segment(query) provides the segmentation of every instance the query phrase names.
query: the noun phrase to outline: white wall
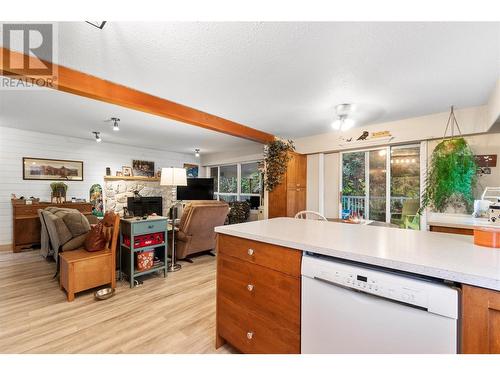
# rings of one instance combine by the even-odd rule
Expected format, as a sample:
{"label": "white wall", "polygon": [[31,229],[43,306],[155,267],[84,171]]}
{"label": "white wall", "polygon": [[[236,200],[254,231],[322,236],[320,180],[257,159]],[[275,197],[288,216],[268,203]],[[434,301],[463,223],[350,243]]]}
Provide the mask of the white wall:
{"label": "white wall", "polygon": [[328,218],[339,218],[339,173],[340,169],[339,164],[339,153],[332,153],[330,154],[325,154],[324,171],[324,215]]}
{"label": "white wall", "polygon": [[[372,132],[389,130],[393,137],[390,144],[404,143],[439,138],[443,136],[448,118],[450,112],[445,112],[436,114],[390,122],[357,127],[342,133],[343,137],[348,138],[352,137],[355,139],[365,130]],[[345,149],[361,148],[368,147],[361,142],[356,142],[346,145],[340,145],[339,135],[339,131],[332,131],[327,133],[308,137],[297,138],[295,141],[297,152],[309,154],[314,153],[338,151]],[[491,125],[488,120],[488,106],[481,106],[462,109],[456,109],[455,114],[463,134],[471,134],[484,133],[489,129]],[[371,143],[369,147],[375,146]]]}
{"label": "white wall", "polygon": [[202,166],[210,166],[251,161],[259,160],[263,159],[263,146],[265,145],[249,141],[248,146],[243,147],[235,151],[221,152],[217,153],[213,153],[206,155],[201,154],[201,159],[200,161]]}
{"label": "white wall", "polygon": [[318,212],[320,211],[319,204],[320,206],[319,197],[319,154],[313,154],[307,156],[307,174],[306,209],[309,210]]}
{"label": "white wall", "polygon": [[[321,154],[311,154],[307,156],[307,210],[322,212],[325,217],[330,218],[339,218],[339,153],[332,153],[328,154],[323,154],[323,166],[321,166]],[[323,189],[320,188],[322,183]]]}
{"label": "white wall", "polygon": [[498,79],[490,97],[487,105],[487,109],[488,123],[490,123],[490,129],[498,121],[500,121],[500,79]]}
{"label": "white wall", "polygon": [[12,240],[12,212],[10,198],[10,194],[14,193],[18,196],[35,196],[44,201],[50,200],[50,181],[24,181],[22,177],[22,157],[34,157],[58,159],[79,160],[84,161],[84,181],[80,182],[72,181],[67,182],[68,186],[67,198],[73,197],[89,199],[89,190],[92,184],[98,183],[104,186],[105,167],[110,167],[113,175],[116,170],[121,170],[121,166],[131,166],[133,159],[148,160],[154,161],[156,169],[172,166],[182,167],[184,163],[190,163],[197,164],[197,159],[191,154],[186,154],[125,146],[107,142],[97,143],[91,140],[54,135],[11,128],[0,127],[0,159],[2,168],[0,170],[0,244],[10,244]]}

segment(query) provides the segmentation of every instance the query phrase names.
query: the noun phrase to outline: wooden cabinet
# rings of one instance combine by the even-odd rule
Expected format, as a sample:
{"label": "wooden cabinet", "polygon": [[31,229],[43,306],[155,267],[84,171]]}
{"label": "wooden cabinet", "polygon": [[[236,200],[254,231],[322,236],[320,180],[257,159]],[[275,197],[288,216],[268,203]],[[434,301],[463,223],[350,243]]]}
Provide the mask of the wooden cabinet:
{"label": "wooden cabinet", "polygon": [[282,183],[269,193],[268,204],[269,213],[268,218],[279,217],[292,217],[298,212],[306,209],[306,200],[307,160],[307,156],[295,153],[290,153],[290,159],[287,166],[287,170],[283,178]]}
{"label": "wooden cabinet", "polygon": [[296,250],[226,235],[218,234],[217,287],[217,348],[226,341],[244,353],[300,353],[300,280],[301,252]]}
{"label": "wooden cabinet", "polygon": [[429,225],[429,231],[434,232],[446,233],[455,234],[470,235],[474,235],[474,233],[473,229],[467,228],[448,227],[444,226],[433,225]]}
{"label": "wooden cabinet", "polygon": [[463,285],[462,292],[462,353],[469,354],[500,354],[500,292],[466,285]]}
{"label": "wooden cabinet", "polygon": [[14,252],[18,252],[24,249],[40,243],[40,235],[41,227],[37,209],[43,209],[47,207],[60,207],[77,209],[85,215],[92,215],[92,205],[89,203],[71,203],[55,204],[47,202],[41,202],[29,205],[23,204],[24,205],[12,204],[13,216],[13,243],[12,248]]}

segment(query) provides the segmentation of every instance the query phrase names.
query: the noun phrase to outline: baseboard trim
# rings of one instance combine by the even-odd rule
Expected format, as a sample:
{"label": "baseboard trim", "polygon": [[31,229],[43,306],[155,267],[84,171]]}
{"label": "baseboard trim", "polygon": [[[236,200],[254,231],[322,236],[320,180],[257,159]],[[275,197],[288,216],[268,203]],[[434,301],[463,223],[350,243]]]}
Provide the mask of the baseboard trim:
{"label": "baseboard trim", "polygon": [[13,251],[13,247],[12,244],[6,244],[4,245],[0,245],[0,252],[11,252]]}

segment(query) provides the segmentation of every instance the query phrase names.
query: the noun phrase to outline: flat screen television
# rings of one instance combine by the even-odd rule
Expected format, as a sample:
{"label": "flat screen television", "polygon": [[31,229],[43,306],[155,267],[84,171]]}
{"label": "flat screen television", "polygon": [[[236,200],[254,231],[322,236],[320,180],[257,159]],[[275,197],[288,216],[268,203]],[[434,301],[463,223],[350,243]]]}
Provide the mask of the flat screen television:
{"label": "flat screen television", "polygon": [[187,186],[177,186],[177,199],[186,201],[195,200],[214,200],[214,178],[187,178]]}

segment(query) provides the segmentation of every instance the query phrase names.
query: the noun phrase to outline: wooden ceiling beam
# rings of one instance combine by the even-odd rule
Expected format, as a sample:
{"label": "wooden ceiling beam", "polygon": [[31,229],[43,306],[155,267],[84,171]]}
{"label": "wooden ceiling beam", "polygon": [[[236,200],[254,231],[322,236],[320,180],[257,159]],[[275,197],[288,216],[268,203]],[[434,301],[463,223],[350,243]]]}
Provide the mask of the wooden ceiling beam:
{"label": "wooden ceiling beam", "polygon": [[[266,143],[275,139],[273,135],[187,106],[109,81],[69,68],[60,65],[52,64],[56,77],[55,83],[49,88],[121,106],[197,126],[203,128],[261,143]],[[37,84],[36,79],[40,77],[32,74],[28,69],[15,70],[9,66],[27,66],[26,61],[33,60],[33,64],[40,64],[39,60],[30,56],[1,47],[2,56],[0,56],[0,74],[21,79],[26,79]],[[10,63],[6,66],[3,57],[6,53],[10,55]]]}

